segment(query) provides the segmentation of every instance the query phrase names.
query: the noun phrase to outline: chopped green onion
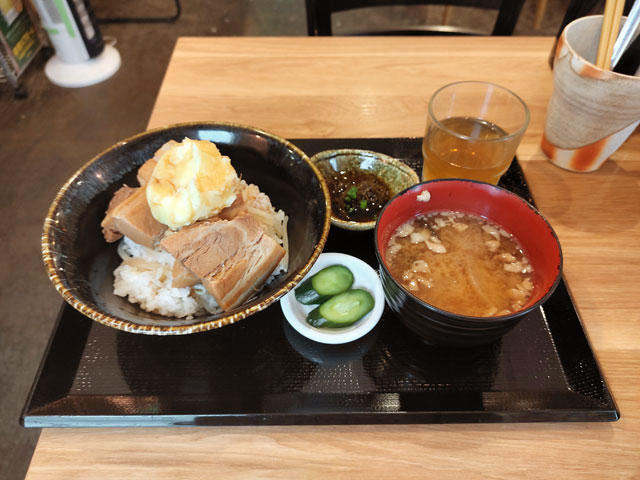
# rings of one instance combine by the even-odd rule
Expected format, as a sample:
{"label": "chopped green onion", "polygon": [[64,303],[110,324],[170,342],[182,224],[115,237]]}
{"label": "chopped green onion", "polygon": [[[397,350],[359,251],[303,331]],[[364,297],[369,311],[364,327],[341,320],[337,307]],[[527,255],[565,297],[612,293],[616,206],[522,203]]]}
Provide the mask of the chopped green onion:
{"label": "chopped green onion", "polygon": [[367,201],[363,199],[363,200],[360,201],[360,209],[362,209],[362,210],[366,209],[367,205]]}
{"label": "chopped green onion", "polygon": [[356,186],[352,186],[348,191],[346,196],[351,199],[355,199],[357,195],[357,188]]}

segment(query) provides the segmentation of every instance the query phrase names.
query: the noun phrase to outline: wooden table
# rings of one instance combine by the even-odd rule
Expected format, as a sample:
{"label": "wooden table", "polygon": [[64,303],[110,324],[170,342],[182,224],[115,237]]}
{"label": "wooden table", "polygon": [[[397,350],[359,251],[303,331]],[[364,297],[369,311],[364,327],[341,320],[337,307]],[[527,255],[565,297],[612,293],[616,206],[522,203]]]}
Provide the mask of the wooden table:
{"label": "wooden table", "polygon": [[389,478],[640,478],[640,214],[640,135],[638,131],[597,173],[579,174],[564,171],[547,162],[539,147],[553,77],[546,62],[553,42],[551,38],[182,38],[177,44],[148,127],[186,121],[215,120],[255,125],[286,138],[421,136],[425,125],[427,100],[436,88],[450,82],[469,79],[494,81],[519,93],[531,109],[531,122],[518,153],[537,204],[556,229],[564,249],[566,278],[597,356],[623,418],[615,423],[484,424],[476,425],[287,426],[144,429],[50,429],[42,432],[27,476],[29,480],[57,478],[141,479],[242,478]]}

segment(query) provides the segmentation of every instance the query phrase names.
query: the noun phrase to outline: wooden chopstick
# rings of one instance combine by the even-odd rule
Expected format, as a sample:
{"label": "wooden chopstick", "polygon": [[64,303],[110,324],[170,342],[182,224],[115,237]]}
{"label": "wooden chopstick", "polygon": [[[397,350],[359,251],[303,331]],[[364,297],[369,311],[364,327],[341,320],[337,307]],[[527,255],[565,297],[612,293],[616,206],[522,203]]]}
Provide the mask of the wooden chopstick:
{"label": "wooden chopstick", "polygon": [[618,35],[625,1],[623,0],[607,0],[605,6],[601,31],[596,60],[596,66],[605,70],[609,70],[611,66],[611,59],[614,45]]}
{"label": "wooden chopstick", "polygon": [[613,51],[614,46],[618,36],[620,29],[621,18],[623,13],[625,2],[624,0],[617,0],[614,11],[613,16],[613,20],[606,52],[605,55],[605,60],[606,62],[603,68],[610,70]]}
{"label": "wooden chopstick", "polygon": [[596,66],[600,68],[605,68],[605,57],[613,21],[613,13],[618,0],[606,0],[603,16],[601,30],[598,46],[596,61]]}

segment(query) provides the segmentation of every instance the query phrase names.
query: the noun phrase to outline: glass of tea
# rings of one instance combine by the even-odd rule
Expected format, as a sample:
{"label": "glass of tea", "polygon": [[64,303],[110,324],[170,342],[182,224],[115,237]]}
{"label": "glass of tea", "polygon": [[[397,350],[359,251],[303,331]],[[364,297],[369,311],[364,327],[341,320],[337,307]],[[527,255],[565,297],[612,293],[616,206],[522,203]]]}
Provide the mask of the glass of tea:
{"label": "glass of tea", "polygon": [[530,115],[527,106],[519,96],[507,89],[493,83],[476,81],[464,81],[446,85],[435,92],[429,100],[427,126],[422,146],[423,162],[422,181],[443,178],[466,178],[496,184],[509,167],[529,122]]}

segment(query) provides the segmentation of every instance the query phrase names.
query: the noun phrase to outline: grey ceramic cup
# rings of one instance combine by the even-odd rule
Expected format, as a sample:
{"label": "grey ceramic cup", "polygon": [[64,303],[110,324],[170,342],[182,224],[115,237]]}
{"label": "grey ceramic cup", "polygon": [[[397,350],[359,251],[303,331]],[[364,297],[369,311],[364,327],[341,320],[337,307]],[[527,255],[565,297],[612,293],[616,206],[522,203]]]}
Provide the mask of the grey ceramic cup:
{"label": "grey ceramic cup", "polygon": [[579,18],[566,26],[558,42],[553,69],[554,87],[548,108],[544,133],[541,148],[553,164],[565,169],[580,172],[596,171],[620,147],[640,122],[640,77],[620,74],[596,67],[595,62],[603,16],[598,15]]}

